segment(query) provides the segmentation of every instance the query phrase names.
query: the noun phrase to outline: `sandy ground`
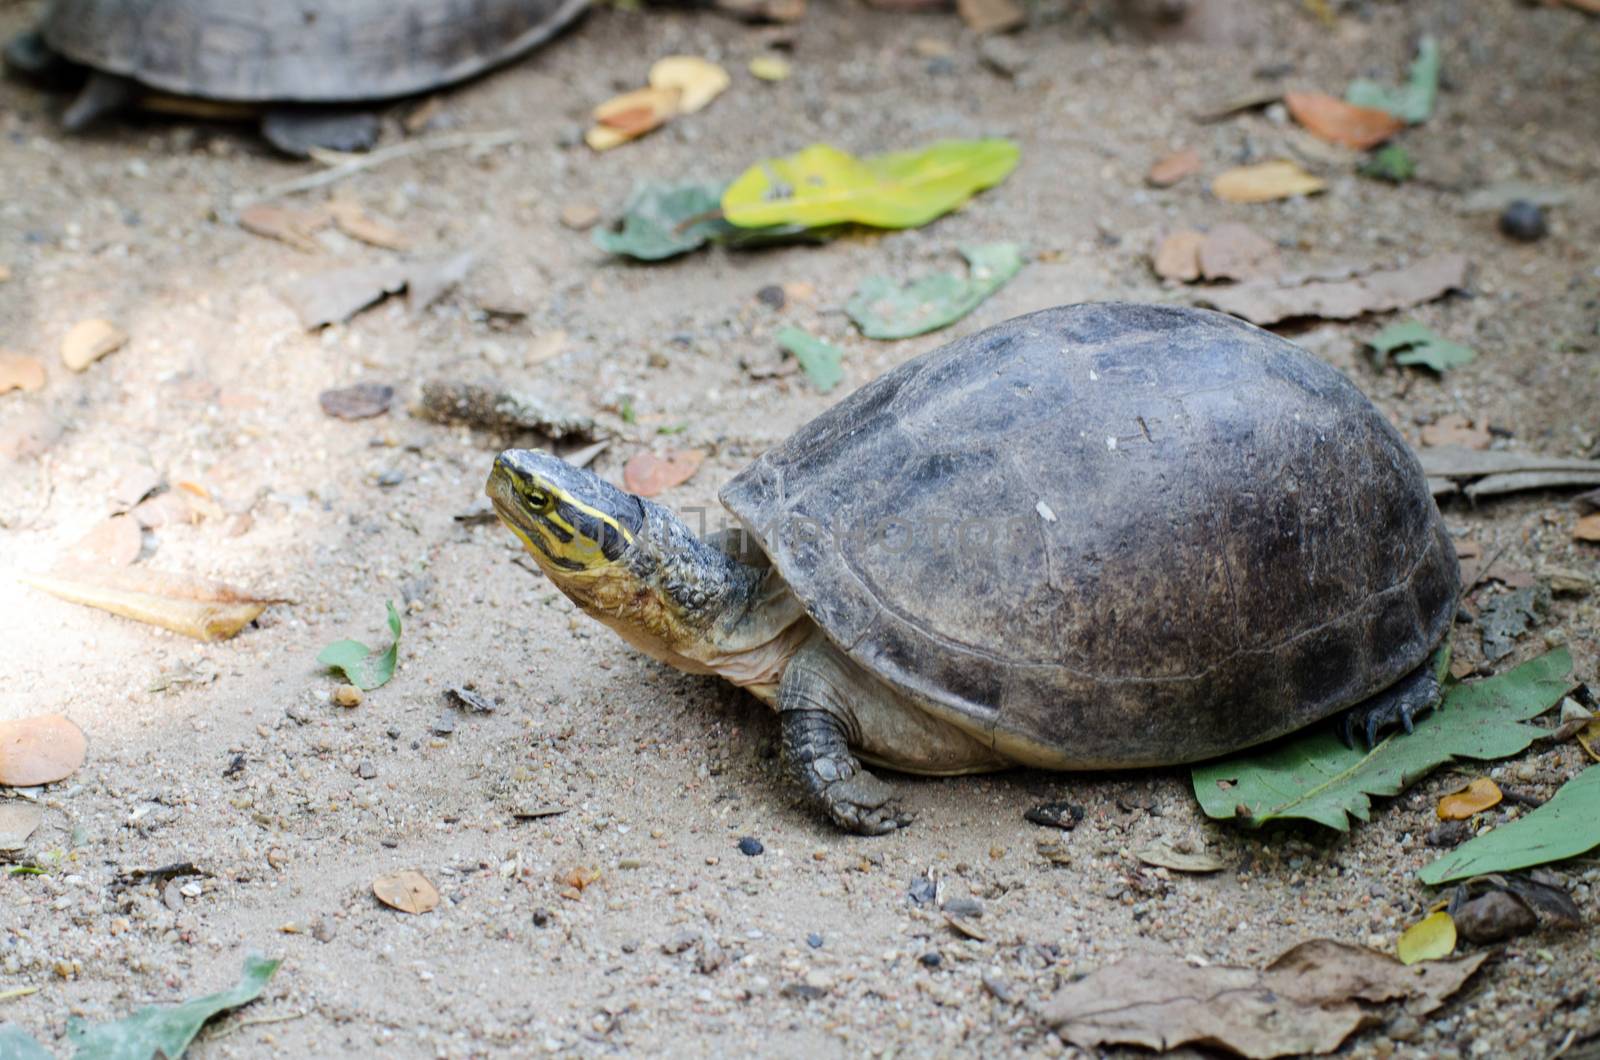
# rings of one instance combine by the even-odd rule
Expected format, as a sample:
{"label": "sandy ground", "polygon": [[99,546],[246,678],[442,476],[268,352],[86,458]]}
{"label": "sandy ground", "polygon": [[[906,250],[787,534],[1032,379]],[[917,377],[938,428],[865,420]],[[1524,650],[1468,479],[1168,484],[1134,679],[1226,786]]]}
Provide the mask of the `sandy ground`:
{"label": "sandy ground", "polygon": [[[641,446],[704,447],[713,455],[666,503],[715,511],[715,490],[750,459],[830,404],[798,378],[752,379],[740,361],[768,359],[777,327],[796,323],[847,348],[848,389],[949,338],[1037,307],[1089,299],[1186,300],[1150,275],[1146,254],[1163,229],[1243,219],[1305,260],[1399,261],[1427,251],[1461,250],[1476,263],[1473,289],[1412,314],[1482,354],[1448,379],[1372,368],[1360,345],[1384,320],[1303,328],[1295,337],[1356,380],[1408,434],[1451,412],[1486,421],[1509,447],[1584,456],[1597,444],[1600,124],[1600,24],[1563,9],[1425,0],[1353,5],[1330,32],[1292,5],[1255,6],[1240,44],[1153,43],[1054,7],[1008,45],[1024,64],[1014,79],[996,72],[954,16],[894,16],[823,1],[792,32],[794,77],[766,85],[744,71],[775,35],[707,14],[599,12],[535,58],[442,97],[437,129],[516,131],[515,144],[395,161],[338,186],[430,253],[472,248],[480,262],[461,290],[421,313],[394,299],[344,325],[306,334],[274,290],[283,280],[394,255],[324,232],[313,254],[245,233],[213,212],[230,197],[309,170],[272,156],[243,128],[147,119],[73,139],[57,131],[61,98],[7,83],[0,116],[0,346],[45,356],[51,377],[40,393],[0,395],[0,719],[64,711],[89,734],[88,764],[40,797],[48,812],[21,858],[51,867],[46,875],[0,877],[0,991],[37,986],[0,1013],[58,1048],[69,1015],[101,1020],[231,984],[249,950],[286,958],[262,1002],[203,1033],[192,1056],[655,1054],[853,1055],[1068,1052],[1030,1013],[1060,983],[1130,953],[1257,965],[1301,939],[1326,936],[1388,948],[1432,898],[1416,881],[1437,797],[1474,768],[1439,772],[1347,836],[1290,828],[1250,834],[1204,821],[1179,770],[1075,778],[1031,772],[941,780],[896,778],[917,822],[887,839],[842,836],[805,812],[780,774],[774,717],[725,685],[664,670],[570,608],[495,525],[462,525],[502,438],[393,413],[357,424],[325,417],[316,394],[354,381],[392,382],[409,401],[425,378],[498,378],[598,416],[616,442],[596,466],[610,476]],[[731,176],[752,161],[821,140],[865,152],[990,133],[1016,137],[1024,162],[1009,182],[928,229],[742,255],[718,250],[652,268],[615,263],[557,220],[567,205],[616,208],[639,180]],[[140,467],[209,489],[223,516],[147,534],[145,565],[207,574],[288,599],[231,642],[205,645],[27,590],[12,575],[43,568],[106,514],[117,484]],[[1596,940],[1588,931],[1529,935],[1504,945],[1466,991],[1423,1028],[1382,1026],[1354,1038],[1352,1056],[1541,1056],[1599,1027]],[[1201,126],[1193,108],[1263,82],[1252,70],[1291,67],[1284,83],[1337,91],[1354,75],[1394,76],[1421,29],[1442,34],[1448,82],[1435,119],[1408,140],[1428,179],[1399,189],[1352,176],[1348,159],[1267,112]],[[1036,258],[1013,283],[947,333],[887,345],[855,337],[838,308],[865,274],[915,275],[951,264],[959,243],[1021,239]],[[671,52],[707,55],[734,70],[734,87],[707,110],[603,157],[573,143],[588,110]],[[1596,550],[1570,540],[1575,511],[1558,494],[1445,505],[1450,527],[1518,570],[1595,569]],[[1580,186],[1542,243],[1517,245],[1459,207],[1462,189],[1511,178]],[[406,605],[401,671],[353,710],[336,706],[316,652],[343,635],[381,642],[384,599]],[[1290,154],[1330,173],[1327,195],[1263,207],[1218,204],[1205,181],[1234,161]],[[1593,597],[1565,596],[1504,666],[1564,641],[1592,681],[1598,647]],[[92,315],[118,321],[130,343],[80,376],[65,372],[53,352],[67,327]],[[1491,771],[1519,790],[1546,797],[1584,761],[1571,745],[1544,745]],[[1025,808],[1064,795],[1086,808],[1063,866],[1041,856]],[[445,896],[434,913],[406,917],[373,901],[373,878],[417,867]],[[908,892],[919,877],[984,903],[983,941],[962,938]],[[1204,878],[1141,867],[1129,852],[1157,839],[1203,846],[1230,866]],[[1149,162],[1184,143],[1201,149],[1207,172],[1167,191],[1142,185]],[[436,736],[443,688],[469,681],[504,705]],[[184,890],[114,883],[120,872],[186,860],[205,870]],[[1564,873],[1591,922],[1597,869],[1579,862]],[[685,930],[715,941],[722,966],[701,971],[703,947],[663,952]],[[754,297],[767,284],[812,285],[777,311]],[[583,866],[601,874],[581,895],[563,896],[562,877]],[[33,4],[0,4],[0,31],[28,25]],[[527,367],[556,330],[567,335],[557,358]],[[514,813],[543,805],[565,813],[522,821]]]}

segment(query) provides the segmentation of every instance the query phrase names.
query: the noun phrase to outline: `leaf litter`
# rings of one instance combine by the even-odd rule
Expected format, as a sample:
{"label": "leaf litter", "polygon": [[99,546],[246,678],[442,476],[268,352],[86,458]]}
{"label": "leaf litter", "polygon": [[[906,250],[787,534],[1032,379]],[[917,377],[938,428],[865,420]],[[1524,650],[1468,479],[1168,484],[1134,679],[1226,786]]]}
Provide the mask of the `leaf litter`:
{"label": "leaf litter", "polygon": [[1317,727],[1268,747],[1192,768],[1192,786],[1205,814],[1215,819],[1238,819],[1252,826],[1289,818],[1309,820],[1340,831],[1349,830],[1351,819],[1368,821],[1373,797],[1394,796],[1440,765],[1457,758],[1494,759],[1518,754],[1546,731],[1527,722],[1558,704],[1570,685],[1571,655],[1562,647],[1495,677],[1450,687],[1440,705],[1417,720],[1413,734],[1392,733],[1369,750],[1346,747],[1328,725]]}
{"label": "leaf litter", "polygon": [[398,653],[402,629],[401,619],[392,601],[386,601],[387,620],[392,640],[388,648],[379,652],[356,640],[346,639],[331,643],[319,653],[317,660],[320,665],[342,672],[351,684],[364,691],[369,691],[382,686],[392,678],[398,662]]}
{"label": "leaf litter", "polygon": [[1253,281],[1207,291],[1202,297],[1202,302],[1262,327],[1292,319],[1310,317],[1341,320],[1418,305],[1466,286],[1469,266],[1465,255],[1449,253],[1429,256],[1405,266],[1386,269],[1344,270],[1334,278],[1314,275],[1281,277],[1273,280]]}
{"label": "leaf litter", "polygon": [[1426,866],[1418,874],[1423,883],[1433,885],[1483,874],[1506,872],[1576,857],[1600,846],[1600,765],[1591,765],[1563,785],[1550,800],[1529,813],[1477,836]]}
{"label": "leaf litter", "polygon": [[58,782],[73,774],[85,762],[87,747],[86,739],[80,728],[64,715],[51,714],[0,722],[0,785],[14,787],[30,787]]}
{"label": "leaf litter", "polygon": [[1500,803],[1503,795],[1498,785],[1489,777],[1477,777],[1463,787],[1441,798],[1437,806],[1437,816],[1442,820],[1461,820],[1469,818]]}
{"label": "leaf litter", "polygon": [[1424,36],[1419,43],[1416,57],[1410,67],[1407,83],[1397,88],[1388,87],[1368,79],[1358,79],[1349,86],[1345,97],[1348,102],[1357,106],[1385,111],[1409,124],[1419,124],[1431,117],[1436,101],[1440,75],[1440,50],[1437,40],[1431,36]]}
{"label": "leaf litter", "polygon": [[1321,92],[1287,92],[1284,97],[1284,102],[1293,118],[1319,139],[1357,150],[1368,150],[1392,138],[1405,128],[1405,122],[1385,110],[1354,105]]}
{"label": "leaf litter", "polygon": [[1373,1006],[1399,1002],[1411,1016],[1426,1016],[1455,994],[1488,956],[1482,953],[1412,969],[1376,950],[1327,939],[1316,939],[1297,944],[1262,969],[1216,965],[1197,967],[1172,957],[1140,956],[1125,958],[1062,987],[1043,1008],[1042,1016],[1065,1040],[1085,1050],[1112,1044],[1131,1044],[1168,1051],[1190,1043],[1228,1050],[1250,1058],[1332,1053],[1355,1031],[1373,1021]]}
{"label": "leaf litter", "polygon": [[399,911],[415,915],[432,911],[440,904],[440,894],[434,886],[421,872],[414,869],[406,869],[378,877],[373,881],[372,888],[374,895],[384,904]]}
{"label": "leaf litter", "polygon": [[1212,191],[1217,198],[1227,202],[1243,204],[1254,204],[1318,193],[1326,189],[1325,181],[1307,172],[1296,162],[1285,160],[1275,160],[1237,167],[1224,171],[1213,180]]}
{"label": "leaf litter", "polygon": [[775,341],[781,349],[790,354],[819,393],[828,393],[845,379],[842,364],[843,352],[838,347],[812,336],[800,328],[790,326],[780,329],[775,336]]}
{"label": "leaf litter", "polygon": [[1401,935],[1397,943],[1397,955],[1402,964],[1413,965],[1420,962],[1441,960],[1454,952],[1457,941],[1457,929],[1450,912],[1439,910],[1409,926]]}
{"label": "leaf litter", "polygon": [[1367,341],[1376,352],[1376,360],[1380,366],[1390,358],[1398,365],[1423,365],[1440,374],[1476,360],[1476,352],[1464,345],[1442,338],[1421,323],[1413,320],[1392,324]]}
{"label": "leaf litter", "polygon": [[0,395],[12,390],[37,391],[44,387],[46,380],[46,372],[43,362],[37,358],[0,349]]}
{"label": "leaf litter", "polygon": [[970,267],[966,277],[948,273],[932,274],[903,287],[884,276],[871,276],[862,281],[844,309],[866,337],[887,340],[906,338],[943,328],[964,317],[1017,274],[1024,262],[1019,245],[1005,242],[960,248]]}
{"label": "leaf litter", "polygon": [[120,569],[107,565],[95,567],[75,566],[68,571],[20,576],[23,582],[67,601],[88,606],[205,641],[225,640],[234,636],[272,604],[287,602],[284,598],[255,596],[222,582],[181,573],[138,568]]}
{"label": "leaf litter", "polygon": [[643,497],[652,497],[685,482],[694,475],[704,461],[706,454],[704,450],[692,449],[680,451],[669,451],[660,455],[648,450],[642,450],[627,461],[623,469],[624,486],[630,492]]}

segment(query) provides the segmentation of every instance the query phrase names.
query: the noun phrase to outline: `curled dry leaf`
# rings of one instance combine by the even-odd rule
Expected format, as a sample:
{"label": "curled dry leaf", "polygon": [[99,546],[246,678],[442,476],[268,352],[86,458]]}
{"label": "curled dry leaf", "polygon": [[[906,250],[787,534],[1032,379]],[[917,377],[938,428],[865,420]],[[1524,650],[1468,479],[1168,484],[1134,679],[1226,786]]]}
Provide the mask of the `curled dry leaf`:
{"label": "curled dry leaf", "polygon": [[329,202],[327,210],[337,228],[347,236],[373,246],[396,250],[405,249],[409,242],[404,234],[391,226],[369,216],[358,202],[348,199],[334,199]]}
{"label": "curled dry leaf", "polygon": [[628,460],[623,470],[624,486],[631,492],[642,497],[652,497],[691,478],[701,465],[706,455],[703,450],[672,451],[660,456],[648,450],[642,451]]}
{"label": "curled dry leaf", "polygon": [[57,782],[71,775],[83,764],[86,754],[86,740],[79,727],[63,715],[46,715],[0,722],[0,785],[26,787]]}
{"label": "curled dry leaf", "polygon": [[1357,150],[1368,150],[1395,136],[1405,127],[1405,122],[1387,111],[1359,106],[1321,92],[1287,92],[1284,101],[1295,120],[1320,139]]}
{"label": "curled dry leaf", "polygon": [[1437,808],[1437,816],[1443,820],[1463,820],[1496,805],[1502,801],[1502,792],[1493,780],[1486,777],[1480,777],[1472,780],[1468,785],[1440,799]]}
{"label": "curled dry leaf", "polygon": [[316,232],[328,226],[332,219],[326,210],[314,208],[295,208],[269,203],[257,203],[239,211],[237,218],[240,227],[250,233],[279,241],[303,251],[315,253],[321,249],[314,237]]}
{"label": "curled dry leaf", "polygon": [[440,899],[438,891],[422,873],[412,868],[378,877],[373,881],[372,888],[374,895],[387,906],[409,914],[419,914],[429,912],[438,906]]}
{"label": "curled dry leaf", "polygon": [[1336,280],[1293,277],[1274,281],[1254,281],[1205,292],[1204,302],[1262,327],[1299,316],[1341,320],[1407,307],[1435,299],[1466,284],[1469,263],[1463,254],[1438,254],[1418,260],[1411,265],[1390,269],[1375,269],[1364,274]]}
{"label": "curled dry leaf", "polygon": [[1190,1042],[1219,1047],[1253,1058],[1334,1052],[1349,1035],[1371,1021],[1372,1005],[1401,1001],[1412,1016],[1427,1015],[1455,993],[1487,957],[1484,953],[1410,970],[1391,957],[1370,949],[1329,940],[1313,940],[1296,945],[1262,970],[1222,966],[1196,967],[1173,957],[1138,956],[1118,961],[1060,989],[1043,1010],[1043,1017],[1069,1042],[1087,1050],[1113,1042],[1169,1051]]}
{"label": "curled dry leaf", "polygon": [[1202,851],[1182,851],[1164,843],[1154,843],[1136,852],[1135,856],[1143,863],[1180,872],[1202,874],[1218,871],[1226,867],[1226,862],[1212,854]]}
{"label": "curled dry leaf", "polygon": [[660,90],[677,90],[680,94],[677,100],[676,114],[688,114],[701,110],[730,86],[731,79],[726,70],[717,64],[705,59],[693,56],[668,56],[657,61],[651,67],[648,77],[649,88]]}
{"label": "curled dry leaf", "polygon": [[1448,956],[1454,951],[1457,939],[1456,925],[1448,912],[1440,910],[1407,928],[1398,941],[1397,952],[1400,962],[1406,965],[1439,960]]}
{"label": "curled dry leaf", "polygon": [[89,606],[206,641],[232,638],[271,604],[285,602],[282,598],[256,598],[221,582],[175,573],[150,570],[103,567],[74,569],[70,574],[24,575],[22,581],[67,601]]}
{"label": "curled dry leaf", "polygon": [[1574,539],[1585,542],[1600,543],[1600,513],[1594,513],[1579,519],[1573,528],[1572,535]]}
{"label": "curled dry leaf", "polygon": [[104,319],[88,319],[80,322],[72,327],[63,338],[60,349],[60,355],[65,365],[74,372],[82,372],[95,361],[115,351],[125,344],[128,338],[127,334],[114,324]]}
{"label": "curled dry leaf", "polygon": [[116,515],[98,524],[70,547],[64,562],[58,569],[69,569],[80,566],[91,568],[102,565],[117,568],[130,566],[140,557],[143,542],[141,529],[137,520],[128,515]]}
{"label": "curled dry leaf", "polygon": [[1186,283],[1200,278],[1199,250],[1205,239],[1205,235],[1197,230],[1183,229],[1167,235],[1159,245],[1153,259],[1153,269],[1161,278]]}
{"label": "curled dry leaf", "polygon": [[37,391],[45,385],[46,375],[43,363],[37,358],[0,349],[0,395],[12,390]]}
{"label": "curled dry leaf", "polygon": [[598,151],[606,150],[636,138],[661,126],[679,112],[682,90],[678,88],[661,88],[647,87],[616,96],[597,107],[593,113],[596,126],[590,129],[585,138],[590,147]]}
{"label": "curled dry leaf", "polygon": [[42,822],[43,812],[36,803],[19,800],[0,800],[0,853],[10,853],[22,849],[28,838]]}
{"label": "curled dry leaf", "polygon": [[1201,275],[1208,280],[1226,280],[1243,281],[1277,273],[1281,264],[1277,246],[1244,225],[1236,223],[1226,223],[1217,226],[1208,233],[1199,248],[1198,259]]}
{"label": "curled dry leaf", "polygon": [[1154,162],[1146,175],[1146,182],[1155,187],[1167,187],[1175,185],[1200,170],[1202,163],[1201,157],[1197,149],[1188,147],[1173,152]]}
{"label": "curled dry leaf", "polygon": [[1237,203],[1258,203],[1316,193],[1325,189],[1325,182],[1291,161],[1278,160],[1233,168],[1217,176],[1212,183],[1213,194],[1225,201]]}

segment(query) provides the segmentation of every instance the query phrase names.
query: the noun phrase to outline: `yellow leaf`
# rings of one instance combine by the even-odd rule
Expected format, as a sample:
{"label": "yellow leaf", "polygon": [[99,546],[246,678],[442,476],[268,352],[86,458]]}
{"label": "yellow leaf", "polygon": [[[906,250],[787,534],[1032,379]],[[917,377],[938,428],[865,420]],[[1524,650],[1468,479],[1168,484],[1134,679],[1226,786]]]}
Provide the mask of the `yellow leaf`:
{"label": "yellow leaf", "polygon": [[1445,957],[1454,951],[1457,936],[1455,923],[1448,912],[1438,911],[1406,929],[1398,941],[1397,954],[1401,962],[1408,965]]}
{"label": "yellow leaf", "polygon": [[898,152],[860,159],[827,144],[815,144],[794,155],[760,162],[739,176],[724,192],[722,204],[726,220],[743,228],[793,223],[813,227],[852,222],[886,228],[908,228],[923,225],[966,202],[972,195],[1007,178],[1021,157],[1017,144],[1005,139],[939,141],[921,150]]}
{"label": "yellow leaf", "polygon": [[789,77],[792,71],[791,64],[785,59],[775,56],[758,56],[751,59],[748,68],[750,73],[757,78],[765,81],[774,82],[785,80]]}
{"label": "yellow leaf", "polygon": [[412,914],[426,913],[437,907],[440,901],[440,894],[430,881],[417,870],[407,869],[379,877],[373,881],[372,888],[376,897],[385,904],[400,911]]}
{"label": "yellow leaf", "polygon": [[682,96],[681,89],[649,87],[630,91],[606,101],[595,108],[593,115],[598,124],[614,129],[631,137],[653,130],[678,113]]}
{"label": "yellow leaf", "polygon": [[1485,776],[1473,780],[1466,786],[1440,799],[1437,808],[1438,818],[1446,820],[1463,820],[1494,806],[1502,800],[1502,793],[1494,781]]}
{"label": "yellow leaf", "polygon": [[677,89],[681,94],[677,103],[677,112],[684,114],[693,113],[703,108],[729,87],[732,78],[721,66],[704,59],[692,56],[671,56],[658,60],[651,68],[647,79],[651,88],[668,90]]}
{"label": "yellow leaf", "polygon": [[1239,167],[1225,171],[1214,179],[1211,190],[1217,197],[1225,201],[1239,203],[1256,203],[1320,192],[1326,187],[1325,182],[1305,171],[1295,162],[1280,160]]}
{"label": "yellow leaf", "polygon": [[253,598],[226,584],[180,574],[140,569],[90,568],[76,567],[69,573],[58,575],[23,575],[22,581],[60,598],[106,611],[206,641],[231,638],[279,598]]}

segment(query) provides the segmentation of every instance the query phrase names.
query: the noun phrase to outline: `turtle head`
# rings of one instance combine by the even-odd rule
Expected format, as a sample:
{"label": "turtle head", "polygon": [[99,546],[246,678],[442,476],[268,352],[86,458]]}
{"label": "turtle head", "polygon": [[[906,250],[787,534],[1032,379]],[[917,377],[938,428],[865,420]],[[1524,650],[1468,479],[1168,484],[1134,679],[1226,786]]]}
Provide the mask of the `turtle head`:
{"label": "turtle head", "polygon": [[649,654],[684,668],[693,668],[692,660],[715,650],[720,625],[737,619],[758,575],[738,565],[724,553],[704,543],[670,510],[614,487],[599,476],[542,451],[512,449],[499,454],[485,488],[500,518],[520,539],[551,581],[582,609]]}
{"label": "turtle head", "polygon": [[573,466],[551,454],[538,450],[511,449],[499,454],[485,488],[501,520],[517,535],[544,571],[565,588],[562,577],[595,572],[612,566],[622,558],[645,525],[645,511],[639,498],[618,489],[591,472]]}

